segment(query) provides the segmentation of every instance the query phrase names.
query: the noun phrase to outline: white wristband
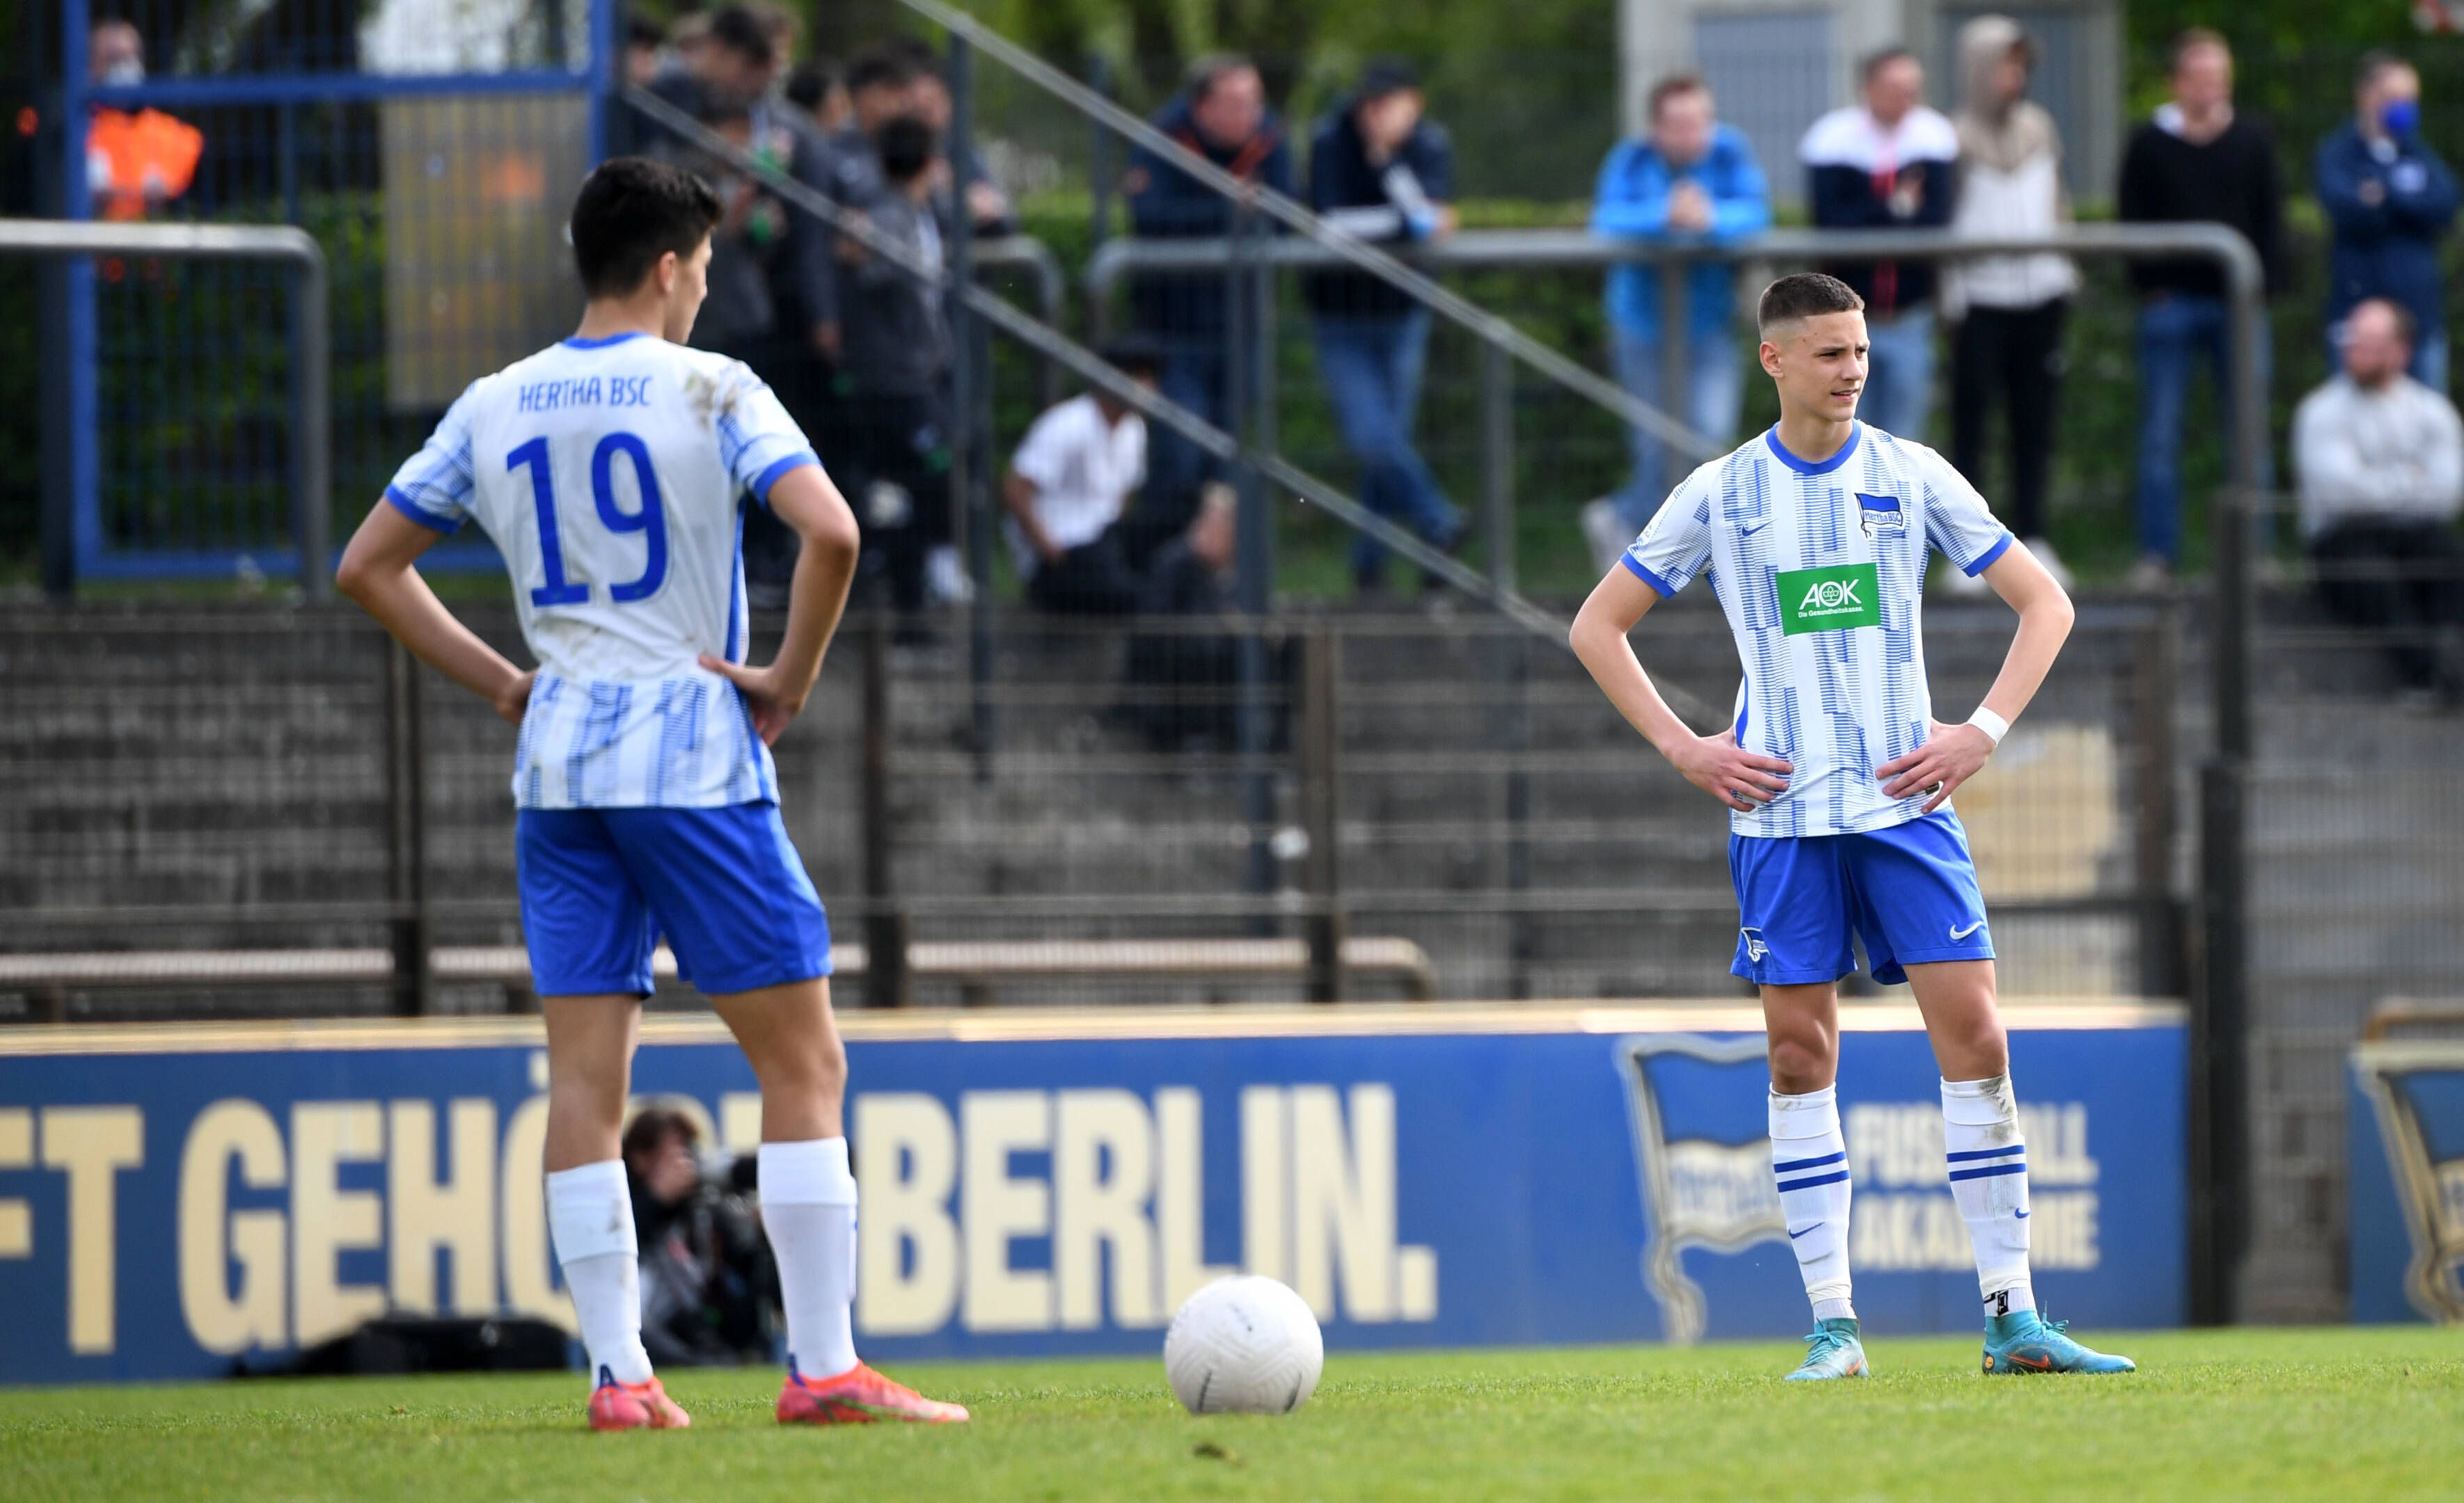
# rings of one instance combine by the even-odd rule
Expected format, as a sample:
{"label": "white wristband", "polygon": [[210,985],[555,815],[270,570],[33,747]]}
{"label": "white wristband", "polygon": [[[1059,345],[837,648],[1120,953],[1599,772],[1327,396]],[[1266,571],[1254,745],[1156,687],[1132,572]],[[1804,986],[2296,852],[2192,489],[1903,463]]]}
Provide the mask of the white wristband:
{"label": "white wristband", "polygon": [[1983,730],[1997,748],[2009,732],[2010,725],[2004,718],[1987,708],[1980,707],[1972,714],[1968,723]]}

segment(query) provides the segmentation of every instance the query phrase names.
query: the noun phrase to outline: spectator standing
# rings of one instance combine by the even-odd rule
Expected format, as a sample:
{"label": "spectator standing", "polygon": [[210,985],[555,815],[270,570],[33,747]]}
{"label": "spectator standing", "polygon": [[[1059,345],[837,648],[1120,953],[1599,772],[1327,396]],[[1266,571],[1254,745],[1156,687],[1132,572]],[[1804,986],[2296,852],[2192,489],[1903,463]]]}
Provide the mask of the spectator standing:
{"label": "spectator standing", "polygon": [[[1950,268],[1947,274],[1947,302],[1959,312],[1952,343],[1951,455],[1954,467],[1989,494],[1998,493],[1986,481],[1986,439],[1991,406],[1999,402],[2008,425],[2011,473],[2009,523],[2065,589],[2071,580],[2047,538],[2046,497],[2062,363],[2061,334],[2079,274],[2066,256],[2045,253],[1980,259]],[[1953,231],[1977,238],[2022,238],[2053,234],[2070,222],[2057,129],[2049,112],[2025,97],[2035,53],[2018,22],[1992,14],[1967,22],[1957,38],[1964,101],[1955,120],[1960,166]],[[1983,580],[1952,569],[1946,574],[1954,594],[1983,594],[1989,589]]]}
{"label": "spectator standing", "polygon": [[2464,627],[2464,546],[2454,527],[2464,504],[2464,419],[2446,396],[2409,375],[2413,331],[2410,311],[2391,299],[2372,298],[2356,305],[2348,315],[2341,373],[2304,399],[2297,412],[2294,438],[2301,529],[2323,602],[2335,616],[2381,636],[2409,699],[2453,706],[2464,684],[2453,633]]}
{"label": "spectator standing", "polygon": [[[1141,414],[1117,396],[1099,388],[1051,407],[1034,422],[1014,456],[1002,490],[1013,555],[1031,604],[1060,614],[1125,614],[1136,607],[1138,581],[1128,566],[1116,525],[1146,473],[1147,433]],[[1152,390],[1159,378],[1160,356],[1145,341],[1119,341],[1099,352],[1104,359]]]}
{"label": "spectator standing", "polygon": [[[784,209],[751,179],[713,153],[671,147],[680,163],[711,183],[722,201],[724,214],[711,235],[712,252],[705,273],[706,295],[689,339],[693,346],[724,353],[761,370],[770,365],[778,318],[771,292],[770,263],[784,245],[786,227]],[[714,95],[703,98],[698,121],[740,151],[756,150],[751,110],[740,100]]]}
{"label": "spectator standing", "polygon": [[[1243,182],[1288,195],[1292,190],[1290,152],[1283,127],[1265,106],[1263,79],[1254,63],[1239,54],[1218,54],[1194,63],[1183,95],[1152,118],[1155,128]],[[1161,394],[1221,428],[1229,421],[1226,279],[1221,271],[1140,276],[1131,291],[1139,328],[1160,340],[1164,354]],[[1133,231],[1145,238],[1223,238],[1236,225],[1236,204],[1141,144],[1131,156],[1123,180]],[[1135,563],[1155,545],[1183,531],[1195,511],[1199,485],[1209,476],[1210,458],[1193,444],[1168,429],[1155,435],[1149,486],[1130,546]]]}
{"label": "spectator standing", "polygon": [[[2233,100],[2233,56],[2222,35],[2196,27],[2176,39],[2171,67],[2172,100],[2134,131],[2124,150],[2117,197],[2118,217],[2128,223],[2219,222],[2243,232],[2262,259],[2271,290],[2281,284],[2281,194],[2273,143],[2259,126],[2236,114]],[[2197,259],[2132,263],[2131,273],[2142,298],[2136,344],[2143,383],[2137,492],[2140,558],[2130,574],[2134,588],[2155,588],[2170,577],[2180,556],[2180,438],[2195,361],[2203,355],[2209,359],[2220,400],[2229,386],[2230,333],[2221,273],[2211,262]],[[2261,320],[2255,355],[2264,387],[2270,363],[2266,326]],[[2259,444],[2259,486],[2264,491],[2274,485],[2268,445]],[[2232,442],[2232,403],[2218,400],[2222,428]]]}
{"label": "spectator standing", "polygon": [[[1800,142],[1815,224],[1823,229],[1911,229],[1947,226],[1955,207],[1957,135],[1948,119],[1923,103],[1924,71],[1914,53],[1895,45],[1869,55],[1862,68],[1863,101],[1818,118]],[[1885,431],[1923,443],[1930,412],[1936,271],[1923,262],[1850,263],[1826,269],[1864,297],[1871,354],[1859,415]]]}
{"label": "spectator standing", "polygon": [[[954,352],[940,292],[850,238],[840,241],[844,276],[844,420],[858,460],[857,515],[866,532],[867,554],[887,576],[891,601],[902,614],[913,616],[924,605],[927,557],[950,542],[949,449],[942,402]],[[935,148],[929,127],[910,114],[886,120],[874,142],[880,185],[858,207],[873,229],[916,261],[935,269],[944,265],[944,246],[931,204],[931,167]]]}
{"label": "spectator standing", "polygon": [[804,113],[814,129],[826,141],[839,135],[851,122],[853,110],[841,70],[829,60],[817,58],[804,61],[789,74],[782,93],[789,103]]}
{"label": "spectator standing", "polygon": [[[150,107],[135,112],[98,106],[90,115],[87,146],[89,185],[98,216],[112,221],[134,221],[188,192],[204,147],[203,132],[180,119]],[[124,20],[107,20],[95,25],[89,40],[89,75],[92,84],[104,87],[140,85],[145,78],[143,39],[136,26]]]}
{"label": "spectator standing", "polygon": [[[625,42],[617,64],[619,83],[625,87],[651,88],[666,66],[667,35],[657,24],[636,14],[627,19]],[[605,150],[608,157],[642,154],[651,147],[658,133],[647,119],[620,100],[605,112]]]}
{"label": "spectator standing", "polygon": [[1011,202],[972,146],[963,166],[954,165],[949,153],[954,103],[944,73],[945,61],[928,41],[910,35],[891,44],[903,52],[913,73],[907,108],[929,125],[942,148],[934,165],[935,209],[945,234],[956,234],[961,219],[956,184],[963,182],[964,220],[977,237],[995,237],[1013,233],[1016,227]]}
{"label": "spectator standing", "polygon": [[[680,68],[652,80],[652,91],[698,119],[706,110],[743,111],[750,128],[743,143],[755,158],[816,192],[830,192],[839,176],[832,150],[800,112],[772,96],[782,63],[781,12],[729,4],[709,12]],[[831,370],[842,339],[829,228],[801,207],[781,206],[781,231],[760,256],[769,280],[772,328],[743,359],[770,383],[802,429],[816,435],[831,432]],[[748,596],[757,607],[783,605],[798,546],[793,533],[759,507],[746,517],[745,553]]]}
{"label": "spectator standing", "polygon": [[[1648,95],[1650,135],[1613,147],[1599,173],[1591,226],[1597,234],[1660,243],[1724,243],[1751,236],[1768,228],[1771,215],[1765,177],[1743,132],[1716,120],[1714,95],[1699,75],[1681,72],[1659,80]],[[1738,420],[1744,385],[1734,331],[1735,270],[1724,262],[1706,260],[1686,268],[1684,297],[1688,386],[1684,394],[1662,392],[1662,271],[1624,262],[1612,269],[1606,285],[1612,364],[1622,385],[1645,403],[1670,410],[1715,448],[1728,446]],[[1582,528],[1599,569],[1607,570],[1654,515],[1682,470],[1658,438],[1638,425],[1629,431],[1633,468],[1624,489],[1585,508]]]}
{"label": "spectator standing", "polygon": [[[1464,526],[1414,446],[1413,433],[1432,316],[1417,299],[1364,272],[1324,272],[1310,274],[1303,288],[1312,312],[1319,366],[1343,438],[1362,468],[1361,500],[1372,512],[1402,525],[1442,551],[1453,550]],[[1335,229],[1388,247],[1428,243],[1452,232],[1453,151],[1447,133],[1425,118],[1425,100],[1416,76],[1402,63],[1382,60],[1367,68],[1354,91],[1312,131],[1309,204]],[[1356,584],[1365,595],[1382,589],[1386,551],[1365,535],[1354,542],[1352,562]]]}
{"label": "spectator standing", "polygon": [[2447,389],[2447,339],[2437,246],[2459,210],[2458,187],[2452,171],[2420,136],[2420,76],[2410,64],[2387,52],[2367,53],[2357,71],[2355,119],[2321,144],[2317,161],[2317,193],[2332,226],[2328,323],[2332,364],[2350,311],[2365,299],[2385,298],[2404,306],[2419,331],[2409,374],[2440,393]]}

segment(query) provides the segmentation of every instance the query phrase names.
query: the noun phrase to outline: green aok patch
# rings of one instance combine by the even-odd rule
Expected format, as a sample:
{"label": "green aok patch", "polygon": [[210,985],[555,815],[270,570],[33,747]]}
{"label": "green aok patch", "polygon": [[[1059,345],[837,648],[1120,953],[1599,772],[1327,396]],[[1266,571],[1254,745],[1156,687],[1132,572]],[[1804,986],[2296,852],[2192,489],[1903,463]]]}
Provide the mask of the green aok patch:
{"label": "green aok patch", "polygon": [[1790,635],[1880,625],[1881,617],[1877,567],[1869,563],[1780,572],[1774,578],[1784,633]]}

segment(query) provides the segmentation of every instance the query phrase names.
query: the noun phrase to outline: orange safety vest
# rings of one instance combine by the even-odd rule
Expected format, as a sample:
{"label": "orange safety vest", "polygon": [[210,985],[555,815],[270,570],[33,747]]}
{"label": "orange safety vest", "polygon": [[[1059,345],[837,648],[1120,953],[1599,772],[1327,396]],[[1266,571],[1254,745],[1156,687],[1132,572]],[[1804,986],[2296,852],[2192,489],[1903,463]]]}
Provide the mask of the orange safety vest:
{"label": "orange safety vest", "polygon": [[150,108],[136,113],[99,108],[93,113],[88,135],[89,182],[101,217],[116,222],[142,219],[149,203],[178,198],[188,190],[203,148],[203,132],[173,116]]}

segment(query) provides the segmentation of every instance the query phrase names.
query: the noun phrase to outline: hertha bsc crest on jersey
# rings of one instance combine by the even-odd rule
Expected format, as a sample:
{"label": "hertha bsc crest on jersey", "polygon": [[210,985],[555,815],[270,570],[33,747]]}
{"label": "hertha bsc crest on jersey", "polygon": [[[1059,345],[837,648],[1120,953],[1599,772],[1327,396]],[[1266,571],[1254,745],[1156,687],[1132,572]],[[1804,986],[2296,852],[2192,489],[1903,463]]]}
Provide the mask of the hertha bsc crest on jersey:
{"label": "hertha bsc crest on jersey", "polygon": [[1856,494],[1860,527],[1868,536],[1904,533],[1906,526],[1906,513],[1900,499],[1892,495],[1868,494],[1860,492]]}

